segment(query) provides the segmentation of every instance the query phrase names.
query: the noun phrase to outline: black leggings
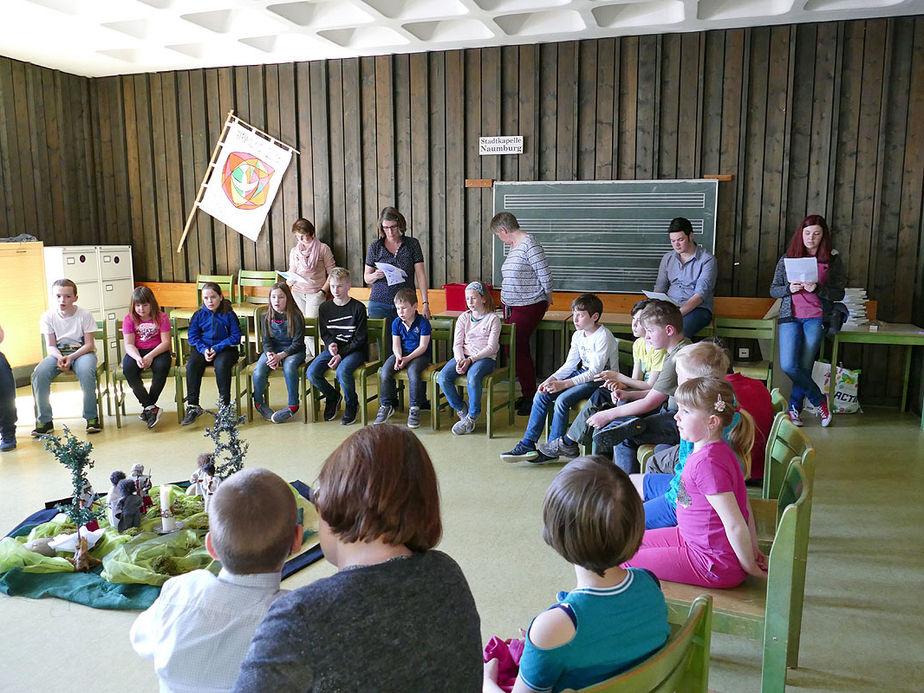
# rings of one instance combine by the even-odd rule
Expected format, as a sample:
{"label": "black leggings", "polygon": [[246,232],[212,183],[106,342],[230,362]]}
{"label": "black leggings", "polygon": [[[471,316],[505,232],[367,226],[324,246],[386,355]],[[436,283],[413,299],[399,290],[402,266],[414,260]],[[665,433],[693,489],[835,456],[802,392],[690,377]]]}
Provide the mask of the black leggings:
{"label": "black leggings", "polygon": [[227,348],[217,353],[211,364],[208,363],[200,352],[194,349],[190,351],[186,367],[187,386],[188,390],[187,403],[191,405],[198,405],[201,381],[205,368],[209,365],[214,365],[220,403],[227,405],[230,401],[231,379],[232,370],[238,359],[238,351],[234,348]]}
{"label": "black leggings", "polygon": [[[166,383],[172,361],[170,352],[163,352],[155,357],[152,362],[150,368],[152,374],[151,391],[147,391],[142,380],[142,371],[135,360],[127,354],[123,357],[122,367],[123,373],[133,392],[142,407],[147,407],[155,405]],[[154,349],[139,349],[139,353],[144,357]]]}

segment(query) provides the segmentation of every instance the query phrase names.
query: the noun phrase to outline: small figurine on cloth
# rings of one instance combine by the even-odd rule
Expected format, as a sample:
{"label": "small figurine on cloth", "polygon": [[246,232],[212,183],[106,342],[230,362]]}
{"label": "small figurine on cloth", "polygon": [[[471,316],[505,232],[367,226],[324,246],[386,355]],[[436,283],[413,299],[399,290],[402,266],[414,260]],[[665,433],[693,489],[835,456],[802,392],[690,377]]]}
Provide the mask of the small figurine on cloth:
{"label": "small figurine on cloth", "polygon": [[204,477],[200,483],[202,487],[202,495],[204,503],[204,510],[208,512],[211,499],[218,488],[222,481],[216,474],[215,465],[210,461],[203,469]]}
{"label": "small figurine on cloth", "polygon": [[140,497],[142,504],[142,514],[147,512],[153,506],[153,502],[149,494],[152,487],[151,476],[144,474],[144,464],[138,463],[132,466],[130,479],[135,485],[136,491]]}
{"label": "small figurine on cloth", "polygon": [[208,476],[203,469],[212,462],[213,457],[212,453],[200,453],[197,458],[197,468],[190,477],[190,485],[186,490],[186,495],[193,496],[204,496],[203,480]]}
{"label": "small figurine on cloth", "polygon": [[119,483],[127,477],[123,471],[115,471],[111,473],[109,478],[112,485],[107,495],[106,505],[109,522],[112,527],[117,527],[117,521],[114,514],[116,505],[121,495],[118,489]]}
{"label": "small figurine on cloth", "polygon": [[74,566],[76,572],[88,572],[94,567],[102,564],[102,561],[89,555],[88,541],[84,535],[79,538],[79,543],[73,558],[69,557],[65,558]]}
{"label": "small figurine on cloth", "polygon": [[139,527],[141,523],[142,507],[143,502],[141,497],[137,493],[137,489],[136,482],[130,478],[119,482],[118,490],[121,495],[115,507],[115,518],[117,521],[117,528],[120,533],[131,527]]}

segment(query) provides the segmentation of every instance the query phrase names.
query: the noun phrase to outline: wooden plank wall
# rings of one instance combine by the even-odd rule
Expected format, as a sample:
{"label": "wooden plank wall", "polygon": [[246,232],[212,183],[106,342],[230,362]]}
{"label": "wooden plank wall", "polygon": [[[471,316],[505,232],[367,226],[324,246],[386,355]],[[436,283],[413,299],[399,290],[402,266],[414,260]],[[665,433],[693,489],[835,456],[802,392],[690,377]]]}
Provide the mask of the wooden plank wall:
{"label": "wooden plank wall", "polygon": [[[85,79],[0,58],[0,187],[6,194],[0,210],[5,235],[35,231],[46,243],[81,242],[132,243],[138,280],[192,282],[196,274],[285,267],[291,223],[300,215],[313,220],[340,263],[359,273],[379,210],[388,203],[400,207],[423,247],[431,286],[489,276],[491,190],[464,189],[464,179],[555,180],[686,178],[715,173],[734,174],[734,181],[720,184],[717,241],[719,295],[765,296],[776,261],[801,218],[809,212],[825,214],[849,266],[851,285],[867,287],[884,320],[924,323],[924,234],[922,226],[924,155],[924,16],[635,37]],[[198,213],[183,254],[175,247],[225,116],[231,108],[245,120],[300,149],[257,245]],[[863,401],[896,398],[902,355],[873,349],[848,351],[845,359],[864,368]],[[522,156],[478,157],[478,135],[523,134],[526,148]]]}

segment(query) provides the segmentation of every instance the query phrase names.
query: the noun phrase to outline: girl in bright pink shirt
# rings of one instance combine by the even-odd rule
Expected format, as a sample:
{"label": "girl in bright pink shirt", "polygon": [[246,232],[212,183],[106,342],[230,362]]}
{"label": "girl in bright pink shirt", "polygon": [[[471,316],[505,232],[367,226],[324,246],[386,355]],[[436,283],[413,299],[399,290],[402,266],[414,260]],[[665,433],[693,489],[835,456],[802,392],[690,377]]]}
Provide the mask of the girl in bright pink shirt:
{"label": "girl in bright pink shirt", "polygon": [[728,383],[717,378],[700,377],[679,385],[674,396],[679,408],[676,417],[681,437],[695,444],[681,475],[677,499],[677,527],[646,530],[639,551],[624,567],[648,568],[660,579],[708,587],[728,588],[740,584],[748,574],[766,578],[766,557],[757,549],[756,535],[749,517],[744,477],[739,459],[749,466],[749,455],[754,437],[754,423],[747,411],[739,410],[739,421],[731,429],[726,443],[722,438],[723,429],[730,425],[736,412],[734,392]]}

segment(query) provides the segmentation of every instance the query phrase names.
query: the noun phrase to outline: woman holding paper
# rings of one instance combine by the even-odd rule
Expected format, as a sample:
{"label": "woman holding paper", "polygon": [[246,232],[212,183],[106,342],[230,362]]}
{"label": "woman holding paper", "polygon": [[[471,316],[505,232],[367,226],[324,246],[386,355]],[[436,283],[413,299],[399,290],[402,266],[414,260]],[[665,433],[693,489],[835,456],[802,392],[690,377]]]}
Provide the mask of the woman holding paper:
{"label": "woman holding paper", "polygon": [[415,289],[415,280],[421,295],[421,314],[428,320],[431,316],[428,298],[428,288],[423,255],[419,242],[414,237],[406,237],[407,224],[403,215],[395,207],[386,207],[381,211],[377,224],[379,238],[370,244],[365,261],[364,280],[371,288],[368,306],[368,318],[386,318],[386,328],[398,317],[393,301],[396,294],[402,288]]}
{"label": "woman holding paper", "polygon": [[[846,275],[844,266],[838,251],[832,248],[831,236],[825,219],[819,215],[809,215],[801,223],[792,238],[785,254],[778,262],[770,290],[771,297],[782,299],[779,314],[780,363],[782,368],[793,382],[789,405],[788,417],[797,426],[802,426],[801,409],[805,396],[820,411],[822,426],[828,426],[832,420],[825,396],[812,378],[812,368],[825,332],[824,324],[829,320],[834,302],[843,299]],[[810,262],[786,262],[797,258]]]}
{"label": "woman holding paper", "polygon": [[293,224],[292,232],[296,239],[296,245],[291,249],[289,257],[289,269],[286,278],[287,283],[291,288],[294,300],[304,316],[318,318],[318,307],[327,299],[328,274],[336,265],[332,252],[329,246],[317,239],[313,224],[306,219],[300,218]]}

